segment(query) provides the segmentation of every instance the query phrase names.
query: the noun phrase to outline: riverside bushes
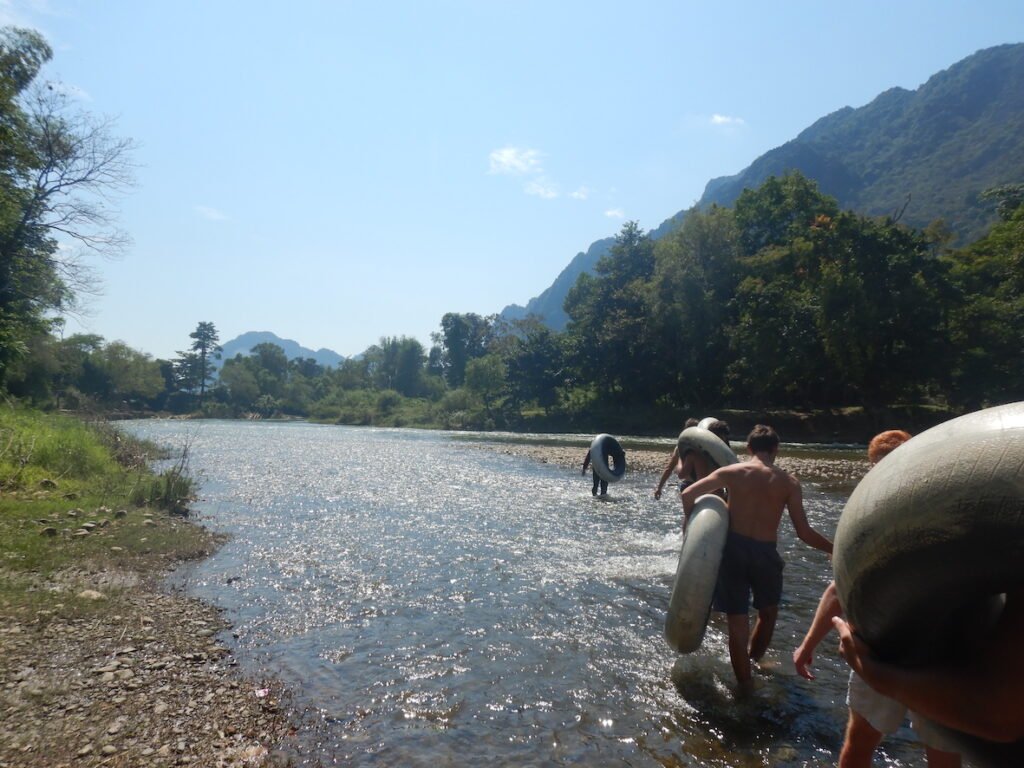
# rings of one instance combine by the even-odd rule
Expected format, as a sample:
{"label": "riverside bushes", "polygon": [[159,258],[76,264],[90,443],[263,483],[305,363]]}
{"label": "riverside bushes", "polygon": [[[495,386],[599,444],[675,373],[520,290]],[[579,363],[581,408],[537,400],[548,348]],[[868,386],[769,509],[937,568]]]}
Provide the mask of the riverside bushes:
{"label": "riverside bushes", "polygon": [[159,567],[169,559],[196,557],[210,550],[213,536],[199,526],[176,523],[166,512],[183,512],[185,503],[194,493],[194,482],[188,474],[187,451],[167,470],[155,476],[141,457],[154,455],[154,448],[117,431],[108,425],[91,425],[69,417],[5,405],[0,407],[0,568],[5,576],[0,587],[0,608],[31,606],[59,599],[60,589],[54,585],[69,568],[77,572],[108,572],[127,567],[137,570]]}

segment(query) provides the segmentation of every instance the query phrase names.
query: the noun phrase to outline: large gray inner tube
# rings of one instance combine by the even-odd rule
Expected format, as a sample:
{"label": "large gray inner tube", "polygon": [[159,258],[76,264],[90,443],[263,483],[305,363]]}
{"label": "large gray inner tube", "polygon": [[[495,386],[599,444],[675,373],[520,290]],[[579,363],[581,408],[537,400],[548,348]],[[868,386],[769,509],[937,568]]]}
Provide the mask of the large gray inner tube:
{"label": "large gray inner tube", "polygon": [[738,463],[738,459],[732,448],[717,436],[703,427],[697,426],[684,429],[680,435],[677,442],[678,454],[681,459],[689,451],[698,451],[712,464],[712,470],[730,464]]}
{"label": "large gray inner tube", "polygon": [[617,440],[612,436],[603,433],[596,436],[592,442],[590,450],[591,462],[594,470],[600,478],[610,483],[616,482],[623,477],[626,469],[625,455]]}
{"label": "large gray inner tube", "polygon": [[683,541],[665,623],[665,636],[669,644],[680,653],[691,653],[699,648],[705,633],[711,608],[717,576],[729,527],[727,505],[718,495],[706,494],[696,500]]}
{"label": "large gray inner tube", "polygon": [[[1015,403],[965,415],[930,429],[900,446],[870,471],[853,492],[838,522],[833,563],[840,602],[858,633],[883,661],[911,667],[962,659],[991,628],[1002,604],[998,596],[1024,583],[1024,403]],[[960,733],[958,744],[987,764],[1000,764],[982,756],[992,744]]]}

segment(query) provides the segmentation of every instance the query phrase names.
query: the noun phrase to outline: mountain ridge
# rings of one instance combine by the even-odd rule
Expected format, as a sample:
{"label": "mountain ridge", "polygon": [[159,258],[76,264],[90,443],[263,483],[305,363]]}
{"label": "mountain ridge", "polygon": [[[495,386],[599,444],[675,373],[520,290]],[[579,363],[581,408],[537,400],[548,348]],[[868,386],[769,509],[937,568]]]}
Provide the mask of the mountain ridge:
{"label": "mountain ridge", "polygon": [[294,340],[281,338],[272,332],[266,331],[248,331],[226,342],[222,346],[221,359],[215,363],[218,367],[223,364],[224,360],[232,358],[238,354],[249,355],[254,347],[262,343],[270,343],[279,346],[284,352],[286,357],[290,360],[302,358],[312,358],[319,364],[326,367],[336,367],[347,358],[327,348],[321,348],[317,350],[306,348]]}
{"label": "mountain ridge", "polygon": [[[814,121],[793,139],[757,157],[740,173],[709,179],[695,208],[702,211],[712,205],[731,206],[745,188],[755,188],[771,177],[796,170],[816,182],[821,191],[838,199],[841,208],[872,216],[900,216],[910,226],[923,227],[941,218],[963,245],[983,235],[996,216],[980,197],[986,188],[1024,180],[1024,43],[1010,43],[983,49],[930,76],[918,89],[888,88],[862,107],[843,107]],[[575,256],[547,289],[524,305],[510,304],[499,316],[509,321],[533,314],[554,330],[563,330],[569,319],[561,306],[569,289],[583,272],[592,272],[599,259],[610,251],[615,237],[600,238]],[[648,233],[656,240],[679,227],[687,214],[684,208]]]}

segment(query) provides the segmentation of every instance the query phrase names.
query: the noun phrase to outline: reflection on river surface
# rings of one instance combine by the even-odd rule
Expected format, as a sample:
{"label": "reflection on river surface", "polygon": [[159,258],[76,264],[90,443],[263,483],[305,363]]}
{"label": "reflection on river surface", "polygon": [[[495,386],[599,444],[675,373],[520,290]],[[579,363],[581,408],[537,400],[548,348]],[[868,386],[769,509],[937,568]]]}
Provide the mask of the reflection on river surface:
{"label": "reflection on river surface", "polygon": [[[233,537],[217,554],[180,575],[190,592],[225,608],[237,638],[225,638],[250,674],[277,676],[293,693],[292,702],[303,724],[293,746],[301,765],[381,765],[822,766],[834,764],[845,721],[846,673],[831,637],[819,649],[814,683],[797,678],[789,660],[831,575],[826,558],[797,540],[787,520],[780,531],[780,550],[787,562],[785,592],[773,646],[760,668],[753,698],[735,701],[722,619],[714,617],[701,651],[681,658],[663,641],[662,628],[681,538],[681,510],[676,502],[652,500],[653,476],[633,473],[611,487],[610,501],[593,500],[579,472],[487,451],[484,437],[470,442],[447,433],[275,423],[149,421],[129,423],[133,432],[173,447],[189,444],[191,467],[203,484],[198,510],[206,524]],[[831,537],[845,498],[804,483],[811,524]],[[922,754],[908,728],[885,741],[879,756],[892,766],[917,764]]]}

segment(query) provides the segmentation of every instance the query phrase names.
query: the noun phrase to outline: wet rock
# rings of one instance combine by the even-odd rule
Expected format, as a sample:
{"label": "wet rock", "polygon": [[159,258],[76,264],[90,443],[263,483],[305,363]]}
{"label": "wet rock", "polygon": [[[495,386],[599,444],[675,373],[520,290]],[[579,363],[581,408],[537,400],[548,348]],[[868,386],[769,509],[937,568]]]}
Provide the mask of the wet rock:
{"label": "wet rock", "polygon": [[47,526],[40,531],[40,535],[50,537],[56,537],[58,532],[56,528]]}

